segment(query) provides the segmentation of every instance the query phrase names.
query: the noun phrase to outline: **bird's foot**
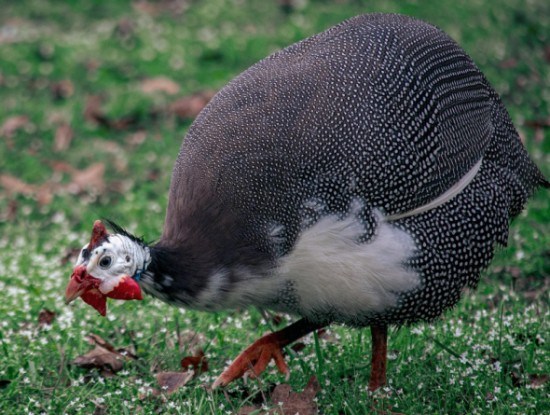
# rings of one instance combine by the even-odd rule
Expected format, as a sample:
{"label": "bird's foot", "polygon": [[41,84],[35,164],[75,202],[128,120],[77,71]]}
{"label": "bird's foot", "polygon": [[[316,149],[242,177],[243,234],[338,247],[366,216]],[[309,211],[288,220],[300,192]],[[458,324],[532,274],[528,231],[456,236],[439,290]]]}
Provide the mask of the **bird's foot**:
{"label": "bird's foot", "polygon": [[217,378],[212,387],[214,389],[220,386],[225,386],[234,380],[243,377],[255,378],[265,371],[272,358],[274,360],[278,369],[281,373],[285,374],[288,379],[290,373],[287,365],[284,359],[282,349],[287,342],[281,342],[279,331],[264,336],[255,342],[241,353],[225,371]]}

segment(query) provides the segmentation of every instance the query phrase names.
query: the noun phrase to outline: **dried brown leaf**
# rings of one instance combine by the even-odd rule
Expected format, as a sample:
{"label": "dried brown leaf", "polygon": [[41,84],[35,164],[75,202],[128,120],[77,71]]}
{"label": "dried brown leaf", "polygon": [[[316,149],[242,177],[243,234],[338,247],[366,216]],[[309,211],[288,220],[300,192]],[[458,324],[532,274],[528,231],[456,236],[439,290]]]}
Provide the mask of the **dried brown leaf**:
{"label": "dried brown leaf", "polygon": [[15,219],[16,219],[19,205],[18,204],[17,200],[13,199],[9,200],[7,208],[4,212],[0,214],[0,220],[11,221]]}
{"label": "dried brown leaf", "polygon": [[140,87],[141,91],[146,94],[153,94],[161,92],[171,95],[177,94],[180,90],[180,86],[174,81],[166,77],[158,77],[154,78],[146,79],[141,82]]}
{"label": "dried brown leaf", "polygon": [[39,326],[43,327],[44,326],[49,326],[53,323],[54,319],[55,321],[56,313],[48,309],[44,309],[39,312],[38,320]]}
{"label": "dried brown leaf", "polygon": [[0,136],[8,138],[12,138],[15,132],[20,129],[24,128],[30,125],[29,117],[22,115],[17,115],[13,116],[7,118],[4,122],[0,128]]}
{"label": "dried brown leaf", "polygon": [[55,134],[54,147],[54,151],[58,152],[60,151],[64,151],[68,149],[70,145],[74,135],[72,128],[66,122],[57,127]]}
{"label": "dried brown leaf", "polygon": [[108,408],[104,405],[99,404],[94,402],[95,406],[93,413],[93,415],[106,415],[109,413]]}
{"label": "dried brown leaf", "polygon": [[304,389],[301,393],[293,392],[288,384],[278,385],[274,390],[271,396],[272,403],[279,405],[279,402],[282,402],[282,409],[285,414],[292,414],[299,413],[302,415],[314,415],[318,413],[318,409],[316,404],[314,401],[315,396],[321,389],[319,384],[315,376],[312,376]]}
{"label": "dried brown leaf", "polygon": [[532,374],[530,375],[529,376],[529,384],[533,389],[541,388],[543,387],[545,383],[547,383],[550,378],[550,376],[547,374],[540,375],[536,374]]}
{"label": "dried brown leaf", "polygon": [[[314,400],[315,396],[321,389],[316,377],[312,376],[302,392],[294,392],[289,384],[285,384],[277,385],[270,396],[271,404],[273,408],[267,411],[262,411],[261,414],[266,415],[292,415],[296,414],[305,415],[315,415],[319,414],[317,405]],[[246,406],[239,410],[238,415],[248,415],[261,409],[261,406]]]}
{"label": "dried brown leaf", "polygon": [[215,94],[215,91],[202,91],[186,97],[178,99],[171,104],[169,108],[170,112],[181,118],[187,119],[191,118],[195,118],[200,112],[208,103]]}
{"label": "dried brown leaf", "polygon": [[8,194],[21,194],[33,197],[37,200],[40,205],[46,205],[50,203],[53,197],[54,192],[58,189],[58,185],[50,181],[44,183],[40,185],[31,185],[11,175],[0,175],[0,185],[5,188]]}
{"label": "dried brown leaf", "polygon": [[126,137],[125,142],[129,145],[133,147],[136,147],[140,145],[146,140],[147,136],[147,135],[146,131],[138,131],[134,133],[133,133]]}
{"label": "dried brown leaf", "polygon": [[87,334],[86,338],[90,344],[99,346],[104,348],[108,350],[113,353],[118,354],[125,357],[133,359],[137,359],[137,354],[136,356],[134,348],[126,347],[120,348],[116,348],[111,344],[107,341],[102,338],[98,335],[92,333],[88,335]]}
{"label": "dried brown leaf", "polygon": [[100,96],[89,96],[86,101],[84,112],[84,118],[88,121],[113,130],[124,130],[137,124],[140,120],[134,115],[123,116],[117,119],[111,119],[105,115],[101,107],[101,102],[102,100]]}
{"label": "dried brown leaf", "polygon": [[92,369],[96,368],[101,370],[103,374],[116,373],[122,369],[124,357],[117,352],[114,352],[96,344],[96,346],[91,351],[74,359],[72,364],[86,369]]}
{"label": "dried brown leaf", "polygon": [[5,174],[1,174],[0,177],[0,184],[5,188],[8,193],[13,194],[21,194],[29,196],[32,196],[36,190],[36,187],[25,182],[13,176]]}
{"label": "dried brown leaf", "polygon": [[95,345],[100,346],[114,353],[117,353],[115,347],[98,335],[94,334],[95,333],[91,333],[86,336],[86,339],[91,345]]}
{"label": "dried brown leaf", "polygon": [[36,194],[35,192],[35,197],[38,202],[41,206],[48,205],[53,199],[54,194],[60,189],[59,185],[51,181],[48,181],[37,187]]}
{"label": "dried brown leaf", "polygon": [[152,1],[141,0],[132,2],[132,6],[135,10],[139,12],[148,14],[152,16],[156,16],[162,13],[169,13],[173,16],[181,14],[188,8],[189,4],[188,0],[170,0]]}
{"label": "dried brown leaf", "polygon": [[512,382],[512,385],[515,387],[521,387],[521,374],[515,371],[510,371],[509,374],[511,378]]}
{"label": "dried brown leaf", "polygon": [[74,92],[74,87],[73,83],[69,80],[61,80],[61,81],[53,83],[50,88],[51,93],[54,99],[59,100],[68,98],[72,96]]}
{"label": "dried brown leaf", "polygon": [[127,18],[123,18],[117,22],[114,32],[116,36],[123,40],[130,39],[134,35],[135,29],[135,23],[131,20]]}
{"label": "dried brown leaf", "polygon": [[524,124],[528,127],[536,129],[541,128],[550,128],[550,117],[545,117],[547,118],[535,119],[525,120]]}
{"label": "dried brown leaf", "polygon": [[156,375],[157,381],[162,390],[153,390],[153,396],[157,396],[163,393],[170,394],[176,392],[180,388],[186,385],[195,375],[193,371],[187,371],[183,372],[161,372]]}
{"label": "dried brown leaf", "polygon": [[293,351],[298,353],[305,349],[306,348],[306,344],[302,342],[294,342],[290,347]]}
{"label": "dried brown leaf", "polygon": [[199,350],[195,356],[188,356],[184,357],[181,361],[181,365],[183,369],[188,369],[190,366],[194,372],[198,375],[204,372],[208,371],[208,363],[203,351],[204,350]]}
{"label": "dried brown leaf", "polygon": [[499,65],[502,69],[511,69],[517,67],[518,63],[517,59],[514,58],[510,58],[500,62]]}
{"label": "dried brown leaf", "polygon": [[328,343],[332,343],[335,344],[339,343],[339,341],[333,332],[324,328],[322,328],[318,330],[317,331],[318,338],[323,340]]}
{"label": "dried brown leaf", "polygon": [[89,96],[86,101],[84,112],[84,118],[89,122],[96,123],[102,125],[108,125],[108,121],[101,109],[102,100],[100,96],[95,95],[93,96]]}
{"label": "dried brown leaf", "polygon": [[90,166],[83,170],[72,170],[72,180],[68,188],[74,193],[79,193],[88,190],[94,190],[99,193],[102,193],[105,189],[105,183],[104,179],[105,167],[104,163],[98,162]]}
{"label": "dried brown leaf", "polygon": [[284,322],[286,322],[285,321],[284,317],[278,314],[272,314],[271,317],[271,321],[273,325],[278,326]]}

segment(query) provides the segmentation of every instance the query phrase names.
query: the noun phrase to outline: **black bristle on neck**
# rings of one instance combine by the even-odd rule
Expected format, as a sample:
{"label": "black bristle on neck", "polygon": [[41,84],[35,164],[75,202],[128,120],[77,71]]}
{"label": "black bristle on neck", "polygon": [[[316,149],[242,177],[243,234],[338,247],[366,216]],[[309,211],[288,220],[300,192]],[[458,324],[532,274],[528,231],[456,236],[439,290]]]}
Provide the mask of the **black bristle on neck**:
{"label": "black bristle on neck", "polygon": [[124,228],[113,221],[109,219],[102,219],[114,233],[126,236],[127,237],[133,241],[141,245],[146,246],[150,245],[150,242],[146,242],[143,237],[139,237],[132,234]]}

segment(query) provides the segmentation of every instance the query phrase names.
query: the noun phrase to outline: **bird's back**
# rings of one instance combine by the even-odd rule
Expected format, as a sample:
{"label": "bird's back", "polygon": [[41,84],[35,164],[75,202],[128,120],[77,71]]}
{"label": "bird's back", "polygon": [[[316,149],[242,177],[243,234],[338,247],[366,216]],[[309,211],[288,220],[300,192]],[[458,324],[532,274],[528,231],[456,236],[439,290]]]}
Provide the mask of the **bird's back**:
{"label": "bird's back", "polygon": [[[436,316],[441,310],[455,303],[464,284],[476,284],[480,271],[490,260],[495,242],[505,243],[509,219],[520,211],[527,198],[544,180],[524,149],[502,103],[474,63],[452,39],[429,24],[405,16],[376,14],[356,17],[272,55],[245,71],[218,93],[193,124],[183,144],[173,173],[163,244],[175,244],[199,224],[204,240],[216,239],[220,250],[239,245],[245,253],[242,264],[254,263],[254,255],[278,265],[295,252],[304,233],[328,217],[344,221],[352,213],[362,228],[356,242],[374,246],[383,216],[394,217],[426,205],[442,195],[476,168],[474,180],[455,197],[432,210],[390,222],[392,228],[405,233],[414,243],[414,252],[402,262],[419,276],[420,282],[379,313],[375,307],[342,320],[359,324],[375,321],[400,322]],[[289,307],[302,314],[308,313],[290,300]],[[329,309],[314,313],[329,315]],[[227,260],[239,262],[238,256]]]}

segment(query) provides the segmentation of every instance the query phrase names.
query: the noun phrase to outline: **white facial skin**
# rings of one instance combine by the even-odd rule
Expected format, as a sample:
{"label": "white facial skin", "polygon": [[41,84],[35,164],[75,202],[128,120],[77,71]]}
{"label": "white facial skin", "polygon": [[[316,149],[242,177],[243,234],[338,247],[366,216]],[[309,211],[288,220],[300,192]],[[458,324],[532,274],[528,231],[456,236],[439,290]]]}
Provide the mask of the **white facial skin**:
{"label": "white facial skin", "polygon": [[150,255],[147,247],[142,246],[124,235],[117,234],[108,236],[107,240],[88,253],[85,244],[75,265],[76,266],[86,265],[86,272],[93,277],[101,280],[99,290],[105,294],[109,293],[118,285],[121,278],[126,276],[131,277],[139,270],[147,266],[150,261]]}

